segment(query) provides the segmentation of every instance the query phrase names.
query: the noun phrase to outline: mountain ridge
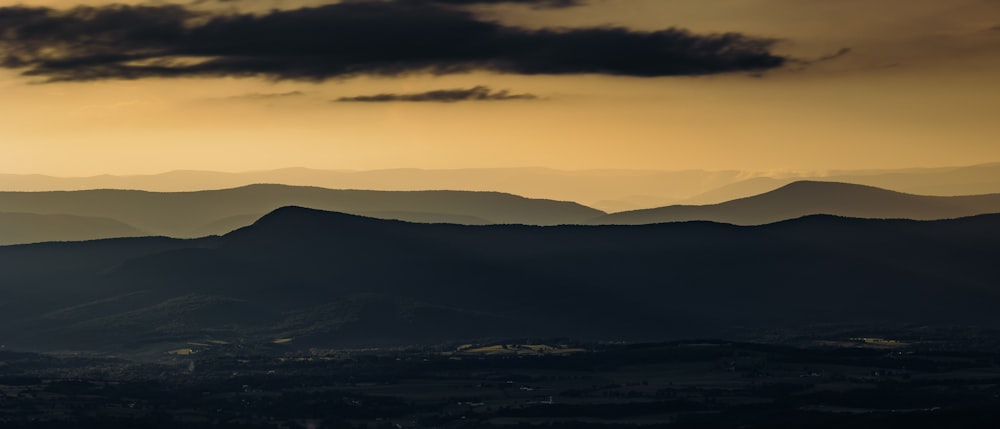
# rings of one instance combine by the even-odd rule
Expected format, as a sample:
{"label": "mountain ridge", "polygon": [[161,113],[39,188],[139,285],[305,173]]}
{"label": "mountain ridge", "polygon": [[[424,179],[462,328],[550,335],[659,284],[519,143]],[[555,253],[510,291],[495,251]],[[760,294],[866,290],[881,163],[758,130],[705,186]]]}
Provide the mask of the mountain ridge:
{"label": "mountain ridge", "polygon": [[573,201],[607,211],[621,211],[611,209],[650,208],[672,204],[711,204],[770,191],[785,183],[797,180],[820,180],[865,184],[903,192],[925,195],[968,195],[1000,192],[1000,162],[966,166],[869,170],[789,171],[689,170],[623,170],[619,169],[561,170],[541,167],[444,169],[440,170],[409,168],[370,170],[326,170],[297,167],[243,172],[219,172],[195,170],[178,170],[159,174],[113,176],[105,175],[82,178],[0,174],[0,189],[33,191],[93,189],[98,188],[133,189],[167,192],[230,188],[255,183],[274,183],[342,189],[403,190],[441,189],[500,191],[528,197]]}
{"label": "mountain ridge", "polygon": [[46,214],[11,212],[0,212],[0,246],[53,241],[82,241],[106,238],[148,236],[149,234],[125,223],[110,218],[82,216],[63,214]]}
{"label": "mountain ridge", "polygon": [[[225,233],[231,225],[223,220],[236,216],[259,216],[284,205],[302,205],[323,209],[406,219],[453,222],[550,224],[582,222],[604,212],[572,202],[528,198],[506,193],[438,190],[430,191],[380,191],[332,189],[271,184],[256,184],[229,189],[171,193],[146,191],[103,189],[99,190],[34,192],[0,192],[0,210],[44,214],[64,214],[115,219],[152,234],[188,238],[194,238],[193,232],[210,235]],[[212,230],[214,223],[220,229]]]}
{"label": "mountain ridge", "polygon": [[591,223],[622,224],[652,223],[691,220],[709,220],[744,225],[757,225],[814,214],[830,214],[851,217],[878,218],[904,218],[922,220],[954,218],[980,214],[1000,212],[1000,194],[992,194],[948,197],[917,195],[857,184],[822,181],[796,181],[762,194],[709,205],[677,205],[608,214],[597,218]]}
{"label": "mountain ridge", "polygon": [[703,221],[641,225],[558,226],[418,224],[289,206],[274,210],[253,224],[225,235],[198,239],[140,238],[0,247],[0,335],[8,345],[31,349],[134,351],[138,349],[168,350],[210,337],[231,342],[267,343],[276,338],[293,338],[296,347],[320,347],[419,344],[480,338],[525,337],[566,337],[604,341],[636,341],[714,336],[742,338],[770,330],[847,324],[881,326],[957,324],[1000,328],[1000,269],[995,262],[1000,255],[1000,214],[936,221],[858,219],[817,215],[760,226],[741,226]]}

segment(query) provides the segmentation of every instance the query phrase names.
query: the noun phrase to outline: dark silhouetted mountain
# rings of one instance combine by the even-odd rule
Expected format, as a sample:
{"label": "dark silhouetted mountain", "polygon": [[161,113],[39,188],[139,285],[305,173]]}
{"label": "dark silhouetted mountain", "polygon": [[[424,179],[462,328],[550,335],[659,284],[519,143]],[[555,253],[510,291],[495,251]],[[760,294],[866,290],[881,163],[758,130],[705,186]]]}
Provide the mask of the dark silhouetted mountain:
{"label": "dark silhouetted mountain", "polygon": [[28,213],[0,213],[0,245],[32,243],[50,241],[79,241],[103,238],[128,237],[136,237],[150,235],[123,223],[112,219],[66,215],[43,215]]}
{"label": "dark silhouetted mountain", "polygon": [[772,329],[838,325],[885,326],[971,325],[1000,328],[1000,214],[941,221],[873,220],[813,216],[756,227],[699,222],[628,226],[557,226],[420,224],[376,219],[286,206],[226,236],[189,240],[142,238],[0,247],[0,336],[8,347],[74,350],[161,350],[208,338],[253,344],[291,337],[293,346],[399,345],[500,337],[568,337],[599,340],[647,340],[715,336],[738,337]]}
{"label": "dark silhouetted mountain", "polygon": [[948,197],[911,195],[862,185],[828,182],[799,181],[760,195],[712,205],[696,206],[679,205],[609,214],[596,219],[591,223],[604,224],[641,224],[701,220],[729,223],[739,225],[759,225],[816,214],[826,214],[862,218],[895,218],[925,220],[944,219],[991,213],[1000,213],[1000,194]]}
{"label": "dark silhouetted mountain", "polygon": [[0,192],[0,211],[46,214],[64,214],[115,219],[152,234],[176,237],[192,237],[225,233],[242,226],[279,207],[293,205],[358,214],[375,217],[421,222],[528,224],[545,225],[579,223],[604,213],[575,203],[522,198],[514,195],[492,192],[440,191],[376,191],[344,190],[276,185],[252,185],[239,188],[210,191],[165,193],[123,190],[107,190],[40,192]]}

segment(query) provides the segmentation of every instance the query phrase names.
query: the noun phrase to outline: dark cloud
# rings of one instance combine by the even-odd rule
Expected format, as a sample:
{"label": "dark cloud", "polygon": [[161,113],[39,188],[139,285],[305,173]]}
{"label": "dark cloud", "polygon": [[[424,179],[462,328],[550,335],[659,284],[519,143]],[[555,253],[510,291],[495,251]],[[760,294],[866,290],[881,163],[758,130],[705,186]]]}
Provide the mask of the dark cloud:
{"label": "dark cloud", "polygon": [[228,99],[260,100],[267,100],[291,98],[304,96],[306,94],[301,91],[290,91],[292,92],[276,93],[250,93],[236,96],[228,97]]}
{"label": "dark cloud", "polygon": [[530,6],[536,8],[564,8],[581,6],[585,4],[584,0],[409,0],[415,2],[422,2],[461,6],[468,5],[495,4],[521,4]]}
{"label": "dark cloud", "polygon": [[493,92],[488,86],[476,86],[468,89],[454,89],[438,90],[420,93],[402,94],[385,93],[367,96],[341,97],[335,101],[340,102],[441,102],[446,103],[464,101],[495,101],[518,100],[532,100],[538,97],[532,94],[511,94],[506,90]]}
{"label": "dark cloud", "polygon": [[427,1],[354,1],[293,10],[275,10],[263,15],[198,12],[177,5],[80,7],[68,10],[18,6],[0,8],[0,66],[21,69],[24,75],[42,77],[49,81],[74,81],[189,76],[261,76],[277,79],[320,80],[361,75],[391,76],[412,73],[454,74],[478,70],[514,74],[598,74],[632,76],[699,75],[732,72],[757,72],[782,66],[787,59],[770,52],[775,41],[733,33],[701,35],[674,28],[648,32],[616,27],[528,30],[481,19],[467,10]]}
{"label": "dark cloud", "polygon": [[[535,8],[564,8],[582,6],[586,4],[586,0],[395,0],[396,2],[421,3],[434,3],[443,5],[462,6],[468,6],[490,4],[511,4],[526,5]],[[244,0],[193,0],[191,4],[201,4],[212,1],[220,3],[237,3]],[[387,1],[385,0],[348,0],[353,2],[374,1]]]}
{"label": "dark cloud", "polygon": [[820,62],[833,60],[847,55],[851,52],[851,48],[840,48],[837,52],[823,56],[812,61],[813,62]]}

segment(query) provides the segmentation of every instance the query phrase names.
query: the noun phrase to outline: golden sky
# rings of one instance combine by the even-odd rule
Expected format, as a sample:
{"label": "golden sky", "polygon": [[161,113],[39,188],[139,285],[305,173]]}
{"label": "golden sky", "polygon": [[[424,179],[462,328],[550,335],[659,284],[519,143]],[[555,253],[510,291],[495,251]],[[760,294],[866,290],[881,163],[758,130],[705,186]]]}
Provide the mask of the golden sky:
{"label": "golden sky", "polygon": [[[444,168],[536,166],[564,169],[810,170],[962,165],[1000,160],[1000,0],[592,0],[555,7],[540,0],[513,1],[404,0],[380,1],[371,11],[397,2],[503,28],[504,45],[473,45],[500,54],[465,51],[463,34],[413,43],[457,43],[455,50],[407,44],[437,23],[418,14],[403,15],[380,32],[344,33],[351,37],[324,41],[347,46],[360,72],[330,73],[328,59],[300,46],[296,35],[250,40],[225,52],[240,52],[210,72],[192,71],[209,56],[149,56],[147,52],[167,46],[170,52],[201,52],[200,40],[145,46],[147,35],[101,15],[111,1],[52,1],[0,2],[0,173],[40,173],[54,175],[139,174],[181,169],[240,171],[300,166],[321,169]],[[635,56],[607,58],[603,43],[618,51],[631,49],[631,42],[653,44],[640,36],[678,27],[699,38],[730,31],[767,44],[763,53],[783,60],[777,65],[726,66],[729,56],[690,73],[659,62],[648,44],[636,47]],[[319,8],[293,14],[300,7],[325,8],[333,1],[210,1],[176,7],[190,14],[184,28],[214,29],[210,20],[244,13],[245,28],[234,18],[216,31],[247,31],[253,38],[285,27],[267,25],[269,18],[326,20]],[[458,61],[445,63],[425,55],[513,60],[490,66]],[[439,68],[436,74],[413,68],[390,74],[385,65],[412,67],[413,57]],[[361,61],[368,46],[390,61],[373,68]],[[167,2],[123,2],[151,7],[143,13],[168,15]],[[549,51],[525,49],[523,40],[554,45]],[[133,59],[92,65],[112,54],[134,55]],[[285,50],[300,62],[284,67]],[[320,76],[293,73],[314,73],[313,66],[326,67]],[[85,12],[68,12],[77,5],[93,6]],[[143,73],[120,72],[134,65]]]}

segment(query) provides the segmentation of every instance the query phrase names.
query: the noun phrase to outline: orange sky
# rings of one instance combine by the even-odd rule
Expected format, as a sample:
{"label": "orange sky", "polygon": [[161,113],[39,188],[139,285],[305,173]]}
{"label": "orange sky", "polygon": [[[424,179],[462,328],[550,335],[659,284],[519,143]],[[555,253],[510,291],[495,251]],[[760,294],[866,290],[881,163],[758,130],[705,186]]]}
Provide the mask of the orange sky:
{"label": "orange sky", "polygon": [[[202,77],[122,79],[39,84],[40,78],[20,76],[24,69],[0,68],[0,173],[39,173],[55,175],[134,174],[183,169],[238,171],[299,166],[330,169],[441,168],[540,166],[564,169],[598,168],[748,170],[882,168],[958,165],[1000,161],[1000,29],[1000,2],[985,0],[800,1],[796,0],[591,0],[590,5],[559,10],[506,5],[476,8],[478,16],[528,28],[585,27],[611,24],[649,31],[677,26],[699,33],[732,31],[780,40],[774,52],[794,59],[815,60],[849,47],[847,54],[811,64],[790,63],[755,77],[744,71],[703,76],[629,77],[597,74],[525,75],[479,71],[439,76],[412,73],[403,76],[334,78],[322,81],[274,80],[257,77]],[[339,98],[386,93],[409,94],[479,85],[516,94],[534,94],[538,99],[505,101],[346,103],[332,101]],[[271,2],[246,0],[241,8],[266,11]],[[64,7],[77,3],[66,1],[29,2]],[[285,1],[285,7],[331,3]]]}

